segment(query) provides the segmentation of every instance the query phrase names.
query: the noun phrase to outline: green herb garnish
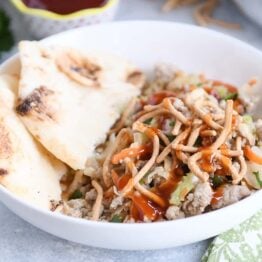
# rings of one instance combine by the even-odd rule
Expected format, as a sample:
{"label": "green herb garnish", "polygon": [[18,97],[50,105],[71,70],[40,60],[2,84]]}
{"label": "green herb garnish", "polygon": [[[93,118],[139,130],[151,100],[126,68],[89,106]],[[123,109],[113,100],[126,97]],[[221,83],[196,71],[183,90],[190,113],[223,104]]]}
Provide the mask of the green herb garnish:
{"label": "green herb garnish", "polygon": [[69,198],[69,200],[82,198],[83,197],[83,193],[78,189],[74,191]]}
{"label": "green herb garnish", "polygon": [[259,183],[260,188],[262,188],[262,181],[260,177],[260,173],[257,171],[255,172],[253,172],[253,173],[256,178],[258,185]]}
{"label": "green herb garnish", "polygon": [[174,140],[175,138],[175,136],[171,134],[168,134],[166,135],[170,142]]}
{"label": "green herb garnish", "polygon": [[220,86],[216,88],[216,90],[218,94],[221,99],[228,100],[232,99],[233,100],[237,99],[238,95],[238,93],[233,93],[229,92],[229,91],[226,87],[222,86]]}
{"label": "green herb garnish", "polygon": [[175,121],[170,121],[169,123],[169,127],[174,127],[175,125]]}
{"label": "green herb garnish", "polygon": [[216,175],[215,174],[212,180],[212,185],[216,188],[223,184],[224,180],[223,177]]}
{"label": "green herb garnish", "polygon": [[0,9],[0,56],[2,51],[8,51],[14,45],[14,41],[13,36],[9,28],[10,22],[9,18],[8,17],[3,10]]}
{"label": "green herb garnish", "polygon": [[146,120],[142,123],[149,125],[150,125],[153,119],[154,118],[150,118]]}
{"label": "green herb garnish", "polygon": [[120,214],[115,214],[114,216],[113,214],[112,220],[111,218],[110,222],[115,223],[122,223],[124,219],[123,218]]}
{"label": "green herb garnish", "polygon": [[194,146],[198,147],[202,146],[202,138],[199,136],[196,141],[194,145]]}

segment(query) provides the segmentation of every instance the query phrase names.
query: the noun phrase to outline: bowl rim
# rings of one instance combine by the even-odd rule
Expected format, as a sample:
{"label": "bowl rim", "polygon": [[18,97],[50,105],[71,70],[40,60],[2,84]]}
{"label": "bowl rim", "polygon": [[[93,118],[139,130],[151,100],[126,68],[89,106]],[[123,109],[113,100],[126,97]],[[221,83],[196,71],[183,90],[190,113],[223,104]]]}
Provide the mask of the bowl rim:
{"label": "bowl rim", "polygon": [[[156,227],[161,228],[173,224],[181,225],[185,222],[189,223],[195,221],[199,222],[203,218],[210,219],[226,212],[223,210],[239,209],[240,205],[252,203],[256,198],[257,202],[262,197],[262,189],[256,191],[249,196],[237,202],[219,209],[193,216],[175,220],[165,221],[158,221],[151,223],[114,223],[106,221],[94,221],[81,218],[73,217],[62,214],[41,208],[21,198],[10,191],[0,184],[0,194],[5,194],[13,201],[18,202],[18,204],[34,210],[44,216],[54,217],[54,219],[63,220],[75,224],[80,224],[83,226],[91,226],[107,228],[108,227],[115,229],[121,227],[122,229],[126,227],[135,228],[137,227],[142,228],[147,228]],[[90,27],[100,27],[121,26],[132,23],[138,26],[142,23],[145,24],[149,24],[152,26],[159,24],[166,26],[173,26],[180,27],[180,29],[190,29],[204,32],[207,34],[222,38],[230,43],[235,43],[240,48],[244,48],[251,52],[254,52],[262,58],[262,51],[243,41],[224,33],[190,24],[166,21],[148,20],[134,20],[130,21],[111,22],[104,24],[93,25]],[[45,38],[40,41],[45,44],[50,44],[50,42],[54,38],[60,37],[62,35],[69,35],[73,32],[85,30],[91,26],[86,26],[65,31]],[[3,69],[6,67],[10,67],[10,64],[15,62],[18,58],[18,53],[16,53],[0,64],[0,74],[8,73]]]}
{"label": "bowl rim", "polygon": [[119,0],[108,0],[106,4],[105,5],[101,7],[91,8],[81,10],[68,14],[60,14],[50,11],[42,9],[28,7],[22,0],[11,0],[12,5],[18,10],[22,13],[28,15],[41,17],[46,19],[55,20],[63,20],[74,19],[79,18],[85,16],[91,16],[100,14],[111,8],[112,8],[118,4]]}

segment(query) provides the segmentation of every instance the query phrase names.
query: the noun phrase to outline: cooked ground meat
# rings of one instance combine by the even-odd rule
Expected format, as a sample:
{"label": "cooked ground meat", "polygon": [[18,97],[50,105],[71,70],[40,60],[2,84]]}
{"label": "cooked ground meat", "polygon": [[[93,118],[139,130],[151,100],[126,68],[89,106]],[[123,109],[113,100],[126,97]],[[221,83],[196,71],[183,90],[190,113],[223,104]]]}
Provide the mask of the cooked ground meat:
{"label": "cooked ground meat", "polygon": [[63,213],[67,215],[80,218],[84,218],[84,217],[88,216],[88,210],[89,212],[91,208],[84,199],[74,199],[72,200],[71,200],[66,203],[64,203],[63,209]]}
{"label": "cooked ground meat", "polygon": [[213,193],[209,183],[205,182],[206,183],[199,183],[196,187],[193,193],[191,193],[187,196],[186,200],[183,204],[182,208],[184,212],[187,216],[191,216],[203,213],[206,207],[210,204],[212,197]]}
{"label": "cooked ground meat", "polygon": [[110,209],[116,209],[117,207],[122,205],[124,200],[125,199],[121,196],[117,196],[119,197],[114,198],[111,203],[110,205]]}
{"label": "cooked ground meat", "polygon": [[180,210],[180,207],[176,206],[170,206],[167,210],[165,214],[165,217],[169,220],[173,220],[181,218],[184,218],[185,216],[184,212]]}
{"label": "cooked ground meat", "polygon": [[95,201],[97,196],[97,193],[95,189],[92,189],[86,193],[85,198],[86,200],[90,202],[91,201]]}
{"label": "cooked ground meat", "polygon": [[212,208],[215,209],[217,209],[234,203],[237,202],[243,198],[248,196],[252,193],[251,192],[246,186],[240,185],[226,185],[223,192],[223,196],[214,204],[212,204]]}

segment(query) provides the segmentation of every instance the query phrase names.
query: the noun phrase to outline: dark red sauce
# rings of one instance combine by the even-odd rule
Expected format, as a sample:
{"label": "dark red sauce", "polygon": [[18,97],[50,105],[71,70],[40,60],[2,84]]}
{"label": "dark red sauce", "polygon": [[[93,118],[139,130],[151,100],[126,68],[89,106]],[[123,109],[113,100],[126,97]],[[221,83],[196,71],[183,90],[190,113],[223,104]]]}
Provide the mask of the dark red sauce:
{"label": "dark red sauce", "polygon": [[168,179],[157,187],[156,189],[156,193],[164,199],[166,203],[166,204],[168,208],[169,202],[169,200],[172,193],[175,189],[180,181],[181,181],[184,174],[184,172],[182,168],[178,166],[171,173]]}
{"label": "dark red sauce", "polygon": [[69,14],[84,9],[100,7],[104,6],[108,1],[109,0],[22,0],[26,6],[33,8],[41,9],[51,11],[55,13],[62,14]]}
{"label": "dark red sauce", "polygon": [[169,91],[163,91],[161,92],[155,93],[151,95],[148,99],[147,103],[151,105],[155,105],[160,104],[163,100],[165,98],[170,97],[174,97],[177,95],[173,92]]}
{"label": "dark red sauce", "polygon": [[218,187],[214,192],[213,197],[211,201],[212,206],[213,205],[217,204],[219,200],[223,197],[224,191],[224,187],[222,186]]}
{"label": "dark red sauce", "polygon": [[143,221],[145,215],[147,217],[153,221],[157,220],[162,217],[169,205],[169,199],[172,193],[175,189],[185,173],[181,167],[176,167],[170,175],[169,179],[157,187],[152,190],[152,191],[160,196],[166,203],[166,207],[160,207],[155,203],[144,196],[137,192],[130,194],[129,196],[132,201],[130,212],[131,217],[137,221]]}
{"label": "dark red sauce", "polygon": [[132,204],[130,212],[131,217],[135,219],[137,221],[143,221],[144,217],[145,216],[151,220],[154,221],[158,219],[158,218],[162,216],[164,210],[146,197],[137,192],[136,192],[129,196],[132,200]]}

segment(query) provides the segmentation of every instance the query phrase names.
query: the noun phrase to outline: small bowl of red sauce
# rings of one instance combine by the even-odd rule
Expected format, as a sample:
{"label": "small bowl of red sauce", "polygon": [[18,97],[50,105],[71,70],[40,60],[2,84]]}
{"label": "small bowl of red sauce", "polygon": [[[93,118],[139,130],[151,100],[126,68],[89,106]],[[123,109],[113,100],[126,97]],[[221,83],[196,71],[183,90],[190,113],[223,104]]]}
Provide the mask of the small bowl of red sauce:
{"label": "small bowl of red sauce", "polygon": [[116,13],[119,2],[119,0],[11,0],[11,2],[18,11],[23,14],[24,21],[28,29],[35,37],[40,39],[59,32],[82,26],[112,21]]}

